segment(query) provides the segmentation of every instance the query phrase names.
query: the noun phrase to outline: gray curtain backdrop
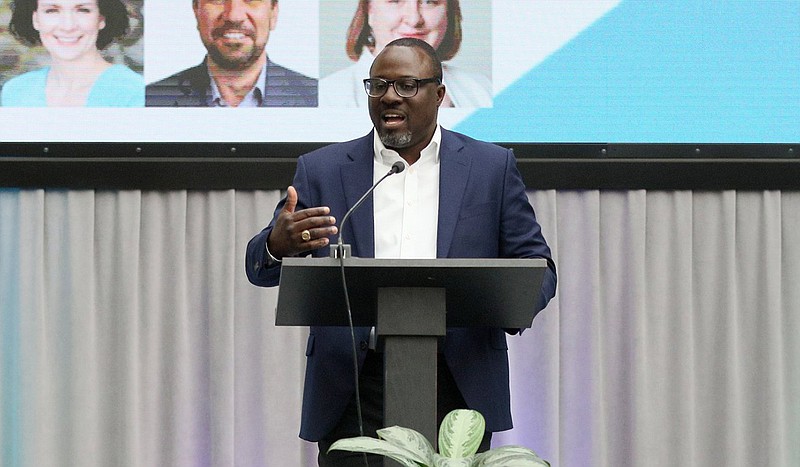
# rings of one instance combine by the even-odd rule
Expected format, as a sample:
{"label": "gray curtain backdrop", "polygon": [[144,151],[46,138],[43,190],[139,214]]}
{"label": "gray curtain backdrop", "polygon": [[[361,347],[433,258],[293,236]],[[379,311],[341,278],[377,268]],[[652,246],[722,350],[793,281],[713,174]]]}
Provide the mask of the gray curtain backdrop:
{"label": "gray curtain backdrop", "polygon": [[[280,192],[245,192],[0,190],[0,461],[1,466],[315,466],[316,446],[298,439],[307,329],[274,327],[277,290],[251,287],[243,272],[245,242],[269,221]],[[515,429],[495,436],[494,445],[519,444],[532,448],[556,466],[800,466],[800,234],[800,192],[712,192],[634,191],[529,191],[559,269],[559,293],[522,336],[509,338]]]}

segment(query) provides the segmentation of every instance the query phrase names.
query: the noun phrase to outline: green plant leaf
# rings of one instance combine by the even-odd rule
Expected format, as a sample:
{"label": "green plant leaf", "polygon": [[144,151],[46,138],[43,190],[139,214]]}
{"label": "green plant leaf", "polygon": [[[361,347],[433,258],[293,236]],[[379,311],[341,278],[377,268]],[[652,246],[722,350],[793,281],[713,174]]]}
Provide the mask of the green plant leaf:
{"label": "green plant leaf", "polygon": [[433,460],[434,450],[430,442],[420,433],[412,429],[396,426],[376,430],[380,438],[389,442],[395,446],[409,451],[409,458],[417,462],[428,466],[432,464]]}
{"label": "green plant leaf", "polygon": [[403,447],[397,446],[386,440],[367,437],[354,437],[335,441],[331,446],[329,450],[342,450],[354,452],[362,452],[380,455],[391,458],[406,467],[418,467],[421,465],[431,465],[418,462],[416,459],[420,459],[420,455]]}
{"label": "green plant leaf", "polygon": [[466,457],[460,458],[456,458],[446,457],[439,454],[435,454],[434,457],[433,467],[471,467],[474,465],[475,457],[473,456]]}
{"label": "green plant leaf", "polygon": [[548,467],[551,465],[542,459],[533,450],[518,446],[502,446],[476,455],[475,460],[474,467]]}
{"label": "green plant leaf", "polygon": [[439,431],[439,452],[442,456],[452,458],[460,458],[469,457],[475,454],[483,438],[485,429],[485,421],[482,415],[475,410],[457,409],[447,414],[442,422]]}

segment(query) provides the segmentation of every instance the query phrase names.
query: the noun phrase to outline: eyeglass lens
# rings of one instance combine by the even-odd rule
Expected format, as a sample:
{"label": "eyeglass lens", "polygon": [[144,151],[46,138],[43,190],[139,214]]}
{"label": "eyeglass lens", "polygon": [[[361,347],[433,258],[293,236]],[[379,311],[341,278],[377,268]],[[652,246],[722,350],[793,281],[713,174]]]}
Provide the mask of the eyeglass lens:
{"label": "eyeglass lens", "polygon": [[390,84],[394,87],[395,92],[401,97],[407,98],[415,96],[417,94],[419,86],[417,81],[412,78],[408,78],[390,81],[379,79],[370,79],[365,81],[367,94],[373,97],[381,97],[386,93]]}

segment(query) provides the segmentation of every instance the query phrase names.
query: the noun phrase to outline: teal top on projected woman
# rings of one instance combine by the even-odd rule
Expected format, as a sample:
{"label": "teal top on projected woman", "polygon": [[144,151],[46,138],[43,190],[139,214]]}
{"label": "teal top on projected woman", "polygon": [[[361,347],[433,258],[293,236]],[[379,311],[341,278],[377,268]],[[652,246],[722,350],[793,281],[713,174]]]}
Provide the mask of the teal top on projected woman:
{"label": "teal top on projected woman", "polygon": [[[144,82],[142,76],[123,65],[116,64],[109,67],[99,75],[87,97],[86,107],[144,107]],[[47,107],[45,88],[50,67],[45,67],[18,76],[13,78],[3,85],[0,104],[5,107]]]}

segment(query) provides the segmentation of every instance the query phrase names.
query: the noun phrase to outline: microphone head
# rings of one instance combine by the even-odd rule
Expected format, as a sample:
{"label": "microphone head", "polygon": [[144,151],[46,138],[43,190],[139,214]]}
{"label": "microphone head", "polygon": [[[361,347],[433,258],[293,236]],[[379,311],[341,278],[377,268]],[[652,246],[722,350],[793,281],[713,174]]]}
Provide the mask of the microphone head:
{"label": "microphone head", "polygon": [[390,172],[394,174],[401,173],[405,168],[405,164],[401,161],[396,161],[392,166]]}

